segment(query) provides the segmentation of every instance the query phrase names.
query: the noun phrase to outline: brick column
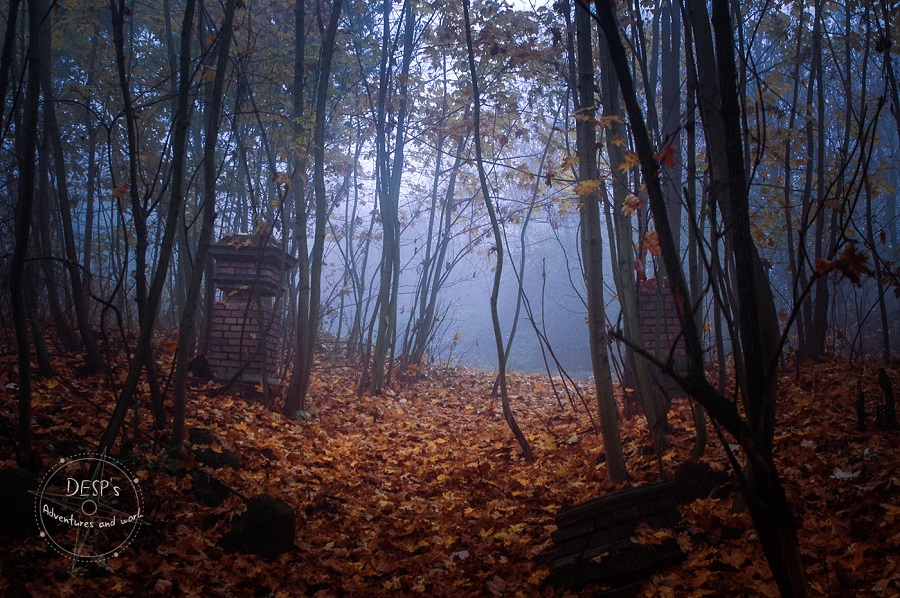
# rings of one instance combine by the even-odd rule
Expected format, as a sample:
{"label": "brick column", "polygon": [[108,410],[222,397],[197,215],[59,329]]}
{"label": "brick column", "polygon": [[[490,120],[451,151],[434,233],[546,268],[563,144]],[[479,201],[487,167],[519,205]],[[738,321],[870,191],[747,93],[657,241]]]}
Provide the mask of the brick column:
{"label": "brick column", "polygon": [[[661,286],[656,283],[658,279],[652,278],[638,285],[638,310],[644,348],[650,353],[663,361],[667,361],[671,353],[675,369],[683,372],[687,362],[685,346],[681,334],[681,326],[670,289],[664,278]],[[660,373],[655,366],[649,366],[657,384],[661,386],[669,397],[683,396],[683,392],[677,384],[668,377]]]}
{"label": "brick column", "polygon": [[[281,332],[280,312],[275,298],[284,291],[284,273],[293,268],[296,259],[285,253],[271,237],[265,245],[258,234],[228,234],[210,248],[210,254],[217,260],[213,282],[224,294],[223,299],[212,305],[209,355],[207,356],[212,374],[220,380],[230,380],[240,372],[239,381],[254,386],[261,381],[274,383],[278,362],[278,349]],[[261,348],[265,339],[265,351]]]}
{"label": "brick column", "polygon": [[221,381],[230,379],[246,364],[241,377],[242,381],[256,383],[263,379],[263,356],[259,342],[261,331],[266,337],[265,359],[267,380],[273,378],[277,362],[277,350],[280,333],[280,314],[274,310],[274,301],[270,298],[262,298],[262,326],[260,326],[259,311],[256,300],[245,293],[239,293],[214,304],[213,309],[210,336],[210,353],[208,357],[211,370]]}

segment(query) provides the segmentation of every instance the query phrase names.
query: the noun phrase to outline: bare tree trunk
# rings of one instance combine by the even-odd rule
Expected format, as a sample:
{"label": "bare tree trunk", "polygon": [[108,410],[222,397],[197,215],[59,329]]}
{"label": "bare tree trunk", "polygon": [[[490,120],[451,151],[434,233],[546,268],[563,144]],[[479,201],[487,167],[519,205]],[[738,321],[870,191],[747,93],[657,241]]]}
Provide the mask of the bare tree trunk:
{"label": "bare tree trunk", "polygon": [[[731,230],[730,246],[737,262],[741,328],[748,379],[748,422],[742,419],[735,405],[713,388],[706,379],[699,333],[691,311],[692,303],[668,221],[665,202],[658,176],[659,170],[627,66],[627,60],[612,7],[608,3],[598,0],[595,5],[600,23],[604,29],[620,82],[649,196],[677,312],[682,325],[689,363],[687,376],[681,376],[665,364],[660,364],[739,442],[747,457],[752,473],[743,482],[750,512],[775,579],[782,593],[787,596],[805,596],[807,589],[794,520],[772,457],[771,448],[776,376],[768,331],[760,328],[774,326],[776,334],[772,340],[777,351],[777,322],[767,281],[759,276],[762,269],[750,232],[745,168],[743,159],[733,46],[734,40],[727,0],[713,0],[713,23],[716,33],[715,52],[705,2],[690,0],[689,10],[695,36],[701,114],[704,122],[714,190],[722,193],[724,217]],[[731,177],[727,186],[715,185],[724,176]],[[724,155],[725,163],[716,162],[716,155]]]}
{"label": "bare tree trunk", "polygon": [[[307,239],[308,212],[305,193],[306,161],[302,151],[294,150],[292,154],[292,192],[294,200],[295,219],[294,234],[297,251],[298,269],[297,309],[293,368],[286,395],[284,414],[292,418],[300,411],[305,411],[305,399],[308,386],[306,376],[307,364],[312,361],[312,356],[307,353],[309,329],[309,257]],[[295,14],[294,66],[292,96],[293,122],[293,146],[300,146],[304,134],[303,119],[305,108],[304,80],[305,76],[305,0],[295,0]]]}
{"label": "bare tree trunk", "polygon": [[[817,92],[816,97],[817,131],[816,154],[816,218],[814,248],[816,258],[825,256],[826,225],[825,220],[826,185],[825,180],[825,138],[826,116],[825,112],[822,38],[825,34],[822,13],[824,0],[816,0],[815,4],[812,43],[812,54],[817,57],[815,61],[815,72],[811,75],[816,81]],[[829,298],[828,277],[821,276],[816,279],[811,328],[810,357],[818,360],[824,356],[826,339]]]}
{"label": "bare tree trunk", "polygon": [[[797,49],[794,56],[794,67],[792,76],[793,84],[793,91],[791,104],[789,108],[789,116],[787,130],[784,143],[784,178],[783,197],[786,234],[786,249],[788,256],[791,275],[791,308],[795,307],[798,300],[799,280],[799,268],[805,268],[805,264],[798,264],[794,237],[793,216],[792,182],[793,170],[791,158],[792,154],[792,133],[795,125],[800,88],[799,74],[800,60],[804,27],[804,11],[801,11],[797,27]],[[803,345],[804,331],[799,321],[797,327],[798,341],[798,361],[800,353],[799,348]]]}
{"label": "bare tree trunk", "polygon": [[396,116],[396,128],[393,153],[393,164],[389,166],[386,127],[388,96],[387,89],[391,61],[387,55],[389,31],[390,0],[385,0],[384,18],[385,22],[381,77],[378,103],[379,124],[378,141],[380,189],[379,197],[382,219],[384,226],[381,283],[379,294],[381,308],[378,321],[378,330],[374,348],[370,389],[373,394],[381,393],[385,383],[387,353],[391,347],[396,328],[399,269],[400,233],[398,213],[399,191],[404,161],[405,130],[407,125],[408,105],[407,95],[408,77],[414,40],[414,5],[408,0],[403,5],[405,16],[403,54],[397,94],[400,98]]}
{"label": "bare tree trunk", "polygon": [[[692,30],[689,22],[684,22],[685,40],[685,53],[687,65],[686,115],[685,131],[687,138],[687,184],[685,191],[688,215],[688,221],[696,223],[688,228],[688,253],[691,296],[698,300],[702,295],[703,281],[699,262],[700,244],[703,237],[704,221],[702,214],[698,212],[696,193],[697,186],[696,141],[696,112],[697,75],[692,52],[693,44]],[[692,455],[692,461],[699,461],[704,453],[708,439],[706,411],[702,404],[694,400],[692,404],[696,435]],[[698,309],[694,319],[696,327],[701,330],[702,309]],[[720,374],[724,377],[724,355],[720,355]],[[721,342],[721,334],[717,337]],[[722,384],[721,389],[726,385]]]}
{"label": "bare tree trunk", "polygon": [[314,139],[314,185],[316,209],[315,228],[310,267],[310,294],[308,352],[309,357],[305,374],[305,384],[308,388],[320,322],[321,300],[321,282],[325,237],[325,229],[328,218],[328,202],[325,185],[325,142],[326,108],[336,36],[343,0],[333,0],[325,39],[322,45],[316,95]]}
{"label": "bare tree trunk", "polygon": [[0,54],[0,122],[4,121],[4,112],[6,105],[6,94],[7,94],[15,47],[16,33],[19,11],[22,0],[10,0],[8,8],[7,19],[3,48]]}
{"label": "bare tree trunk", "polygon": [[[698,75],[701,101],[700,109],[704,124],[711,170],[711,193],[718,198],[726,227],[726,239],[733,253],[737,276],[738,308],[743,355],[748,381],[748,394],[745,405],[752,425],[770,445],[774,432],[774,403],[777,378],[771,370],[774,365],[779,336],[776,312],[768,280],[750,233],[748,203],[748,191],[741,139],[737,91],[732,89],[729,78],[735,69],[734,61],[726,58],[733,55],[733,39],[727,39],[731,29],[728,7],[717,4],[713,16],[713,24],[716,29],[716,43],[714,52],[706,9],[692,3],[690,8],[697,47]],[[751,287],[741,282],[753,282]]]}
{"label": "bare tree trunk", "polygon": [[40,76],[41,70],[39,46],[40,34],[41,0],[28,0],[29,43],[28,74],[24,107],[24,128],[26,132],[22,137],[22,152],[19,157],[18,166],[21,174],[15,213],[15,244],[10,266],[10,284],[12,311],[16,340],[18,369],[17,410],[17,464],[33,471],[38,468],[32,448],[31,377],[30,351],[28,339],[24,290],[25,260],[28,248],[34,193],[36,153],[36,135],[27,133],[37,131],[40,96]]}
{"label": "bare tree trunk", "polygon": [[[417,309],[411,310],[411,317],[414,321],[408,340],[404,345],[404,358],[406,366],[421,364],[434,329],[436,302],[444,277],[445,259],[449,244],[449,237],[454,203],[453,199],[458,170],[461,163],[468,132],[457,137],[453,166],[449,169],[450,175],[447,188],[442,194],[439,189],[440,178],[444,173],[443,166],[443,157],[449,154],[443,150],[448,136],[443,125],[438,130],[436,143],[437,153],[431,196],[431,205],[422,274],[417,289]],[[448,99],[449,95],[446,59],[446,55],[442,55],[442,82],[443,88],[441,120],[446,121],[449,117]],[[463,121],[467,121],[470,114],[470,106],[467,105]]]}
{"label": "bare tree trunk", "polygon": [[124,422],[128,410],[135,396],[144,361],[152,356],[150,343],[155,325],[155,318],[165,282],[167,270],[172,256],[175,235],[184,199],[185,167],[185,147],[188,124],[188,91],[190,84],[190,43],[196,0],[187,0],[182,24],[179,78],[178,109],[175,114],[173,140],[172,181],[170,207],[166,217],[163,239],[160,248],[158,264],[147,298],[147,317],[140,322],[140,333],[128,371],[126,380],[112,415],[99,443],[99,453],[105,453],[110,451]]}
{"label": "bare tree trunk", "polygon": [[[800,219],[798,235],[798,256],[797,261],[798,269],[794,289],[794,295],[799,296],[801,289],[805,289],[808,284],[807,264],[813,260],[809,260],[809,251],[808,236],[810,229],[810,216],[812,208],[812,201],[813,171],[815,156],[815,143],[813,127],[814,122],[812,109],[815,78],[810,75],[806,91],[805,124],[806,148],[806,160],[804,177],[804,187],[801,193]],[[807,300],[800,307],[800,311],[798,315],[799,357],[803,359],[813,356],[814,334],[812,330],[813,323],[811,301]],[[816,55],[812,56],[813,63],[820,58]]]}
{"label": "bare tree trunk", "polygon": [[60,131],[55,109],[52,76],[52,37],[48,18],[48,25],[43,29],[40,47],[42,68],[41,73],[41,84],[44,101],[43,107],[45,134],[51,145],[55,170],[57,198],[64,236],[64,246],[66,258],[65,265],[68,272],[73,296],[73,304],[77,324],[85,353],[85,363],[92,372],[98,370],[104,365],[90,324],[88,308],[89,292],[85,291],[76,248],[67,182],[66,166]]}
{"label": "bare tree trunk", "polygon": [[[84,275],[83,280],[84,291],[87,297],[91,296],[93,284],[92,268],[94,215],[98,175],[97,152],[97,145],[98,127],[92,121],[93,115],[86,105],[84,113],[84,125],[87,130],[88,138],[88,163],[86,187],[86,201],[82,261]],[[96,63],[99,40],[99,33],[96,25],[93,32],[91,52],[88,69],[88,77],[87,84],[88,88],[92,88],[96,81]],[[91,312],[88,302],[87,313],[89,321]]]}
{"label": "bare tree trunk", "polygon": [[[126,123],[128,166],[129,170],[128,183],[128,192],[131,204],[135,238],[135,249],[134,254],[135,264],[134,275],[139,324],[143,328],[145,319],[155,323],[156,313],[148,313],[147,308],[148,296],[146,262],[148,243],[147,216],[139,194],[139,152],[134,107],[126,65],[124,34],[125,0],[107,0],[110,10],[117,75],[123,102],[123,109]],[[152,338],[147,337],[148,344],[147,351],[150,356],[144,363],[153,401],[160,401],[160,392],[153,349]]]}
{"label": "bare tree trunk", "polygon": [[506,374],[506,359],[497,306],[504,258],[503,240],[494,205],[492,201],[484,167],[481,144],[480,115],[480,95],[473,46],[469,13],[469,0],[463,0],[465,32],[468,55],[468,62],[472,88],[474,139],[477,169],[482,193],[490,219],[494,237],[496,256],[493,286],[490,301],[490,307],[496,347],[500,380],[501,404],[504,417],[521,448],[526,461],[532,462],[534,457],[528,442],[516,421],[509,402]]}
{"label": "bare tree trunk", "polygon": [[[891,352],[890,330],[883,277],[883,266],[876,241],[872,211],[872,203],[874,194],[868,172],[865,172],[863,181],[866,199],[865,215],[866,219],[867,241],[873,256],[874,268],[877,292],[877,299],[881,324],[882,338],[882,358],[886,361],[890,358]],[[868,64],[871,42],[871,22],[869,18],[869,9],[866,7],[864,19],[866,23],[866,34],[864,38],[864,50],[862,62],[863,66],[862,70],[860,99],[859,124],[862,125],[861,120],[867,105],[867,84]],[[848,45],[850,36],[846,35]],[[860,161],[864,161],[862,155]]]}
{"label": "bare tree trunk", "polygon": [[[326,104],[337,30],[341,9],[342,0],[333,0],[325,39],[322,44],[319,75],[316,91],[315,121],[313,137],[314,153],[315,230],[311,257],[306,259],[306,205],[297,205],[298,229],[300,292],[298,299],[297,344],[294,368],[288,390],[284,413],[292,417],[299,411],[305,410],[305,403],[312,370],[320,317],[321,279],[328,206],[324,177]],[[295,49],[294,110],[302,112],[302,58],[305,41],[303,9],[298,1],[295,16],[299,35]]]}
{"label": "bare tree trunk", "polygon": [[[625,139],[627,134],[622,116],[617,77],[612,66],[602,30],[598,27],[600,38],[601,95],[604,106],[604,115],[610,122],[606,128],[606,149],[613,178],[613,216],[615,227],[617,290],[623,318],[625,336],[640,347],[643,341],[639,318],[633,240],[632,216],[627,213],[625,204],[628,193],[627,181],[628,173],[621,170],[625,154],[617,139]],[[646,360],[635,353],[631,346],[626,346],[626,362],[634,373],[637,394],[644,408],[654,445],[658,453],[669,444],[666,438],[666,418],[663,403],[656,400]]]}
{"label": "bare tree trunk", "polygon": [[610,368],[607,342],[605,304],[603,293],[602,232],[600,225],[599,196],[595,186],[600,184],[597,164],[595,115],[593,58],[591,38],[592,30],[588,10],[580,3],[575,3],[576,50],[579,117],[576,123],[576,139],[579,162],[579,180],[584,184],[595,187],[593,192],[583,194],[580,211],[582,259],[586,288],[591,359],[608,475],[611,481],[620,482],[628,477],[619,433],[618,420]]}
{"label": "bare tree trunk", "polygon": [[66,314],[62,307],[58,291],[65,287],[61,282],[54,255],[52,231],[49,171],[49,141],[46,131],[39,134],[40,143],[38,147],[38,191],[35,216],[37,225],[36,243],[40,266],[44,274],[44,284],[47,294],[47,303],[53,323],[62,346],[67,351],[77,351],[78,342],[71,328]]}
{"label": "bare tree trunk", "polygon": [[[446,260],[450,242],[452,220],[457,179],[470,129],[467,126],[467,131],[458,137],[455,152],[454,163],[450,170],[450,175],[441,210],[442,218],[438,234],[439,235],[434,252],[426,266],[428,277],[423,281],[420,316],[413,335],[412,351],[413,363],[420,363],[435,329],[437,303],[442,285],[446,278]],[[470,106],[466,106],[462,121],[467,121],[470,114]]]}
{"label": "bare tree trunk", "polygon": [[[378,326],[372,363],[370,390],[374,393],[381,393],[384,380],[384,363],[387,352],[387,341],[392,323],[390,309],[390,284],[392,280],[393,256],[397,242],[395,238],[397,229],[395,222],[397,218],[397,209],[392,205],[391,180],[388,162],[389,157],[387,132],[388,110],[388,96],[389,70],[393,59],[389,57],[390,41],[390,16],[392,4],[391,0],[383,0],[383,26],[376,122],[376,188],[383,227],[380,284],[377,301],[379,314],[377,320],[373,319],[373,324]],[[407,3],[403,3],[404,11]]]}
{"label": "bare tree trunk", "polygon": [[681,182],[682,171],[680,134],[681,100],[680,77],[681,35],[680,9],[675,2],[665,2],[661,17],[663,25],[661,66],[662,78],[661,82],[662,110],[661,150],[665,156],[662,170],[663,178],[663,190],[666,196],[668,212],[675,236],[676,250],[681,251],[681,215],[682,211]]}
{"label": "bare tree trunk", "polygon": [[[187,370],[194,338],[195,317],[202,279],[206,276],[207,289],[214,289],[212,278],[205,267],[216,215],[215,209],[217,165],[216,156],[226,76],[233,31],[233,24],[236,0],[227,0],[224,8],[223,21],[218,39],[214,48],[217,52],[216,70],[206,112],[206,118],[203,159],[203,217],[192,275],[180,324],[174,379],[173,403],[174,407],[173,430],[171,441],[173,447],[179,447],[185,438],[185,412],[187,385]],[[207,299],[206,309],[211,310],[212,302]]]}

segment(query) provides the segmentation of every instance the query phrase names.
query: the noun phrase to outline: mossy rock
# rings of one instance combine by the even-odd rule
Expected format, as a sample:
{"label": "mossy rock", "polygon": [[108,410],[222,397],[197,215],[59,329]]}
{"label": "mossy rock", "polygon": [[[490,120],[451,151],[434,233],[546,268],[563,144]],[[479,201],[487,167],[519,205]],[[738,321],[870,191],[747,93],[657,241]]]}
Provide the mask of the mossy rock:
{"label": "mossy rock", "polygon": [[195,498],[204,504],[213,507],[220,505],[229,496],[231,492],[230,488],[213,476],[203,471],[195,471],[190,474],[192,484],[191,491]]}
{"label": "mossy rock", "polygon": [[211,431],[205,428],[188,428],[188,438],[190,443],[193,444],[208,445],[212,443],[214,437]]}
{"label": "mossy rock", "polygon": [[289,551],[293,548],[296,528],[296,512],[285,502],[268,495],[259,495],[249,499],[246,503],[247,508],[245,512],[234,520],[232,530],[222,538],[221,544],[226,550],[253,554],[267,558],[272,558]]}
{"label": "mossy rock", "polygon": [[222,448],[220,452],[216,452],[210,448],[205,448],[195,451],[197,461],[206,466],[215,469],[219,469],[223,467],[230,467],[236,470],[241,468],[240,462],[236,454],[229,450]]}
{"label": "mossy rock", "polygon": [[[201,428],[190,428],[188,431],[188,438],[191,445],[201,445],[193,451],[197,461],[206,466],[215,469],[219,469],[226,466],[235,469],[241,469],[240,461],[235,453],[223,447],[219,448],[219,441],[209,429]],[[210,445],[214,444],[218,447],[216,451]]]}

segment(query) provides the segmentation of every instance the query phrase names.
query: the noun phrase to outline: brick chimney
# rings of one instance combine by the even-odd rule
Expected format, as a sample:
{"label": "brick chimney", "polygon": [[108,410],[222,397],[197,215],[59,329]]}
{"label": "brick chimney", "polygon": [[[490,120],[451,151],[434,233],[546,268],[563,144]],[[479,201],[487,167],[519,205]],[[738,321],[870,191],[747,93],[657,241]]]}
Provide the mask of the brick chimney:
{"label": "brick chimney", "polygon": [[210,338],[208,358],[211,373],[220,380],[227,382],[239,374],[238,381],[254,387],[262,381],[275,383],[280,332],[280,311],[277,299],[285,289],[285,275],[296,265],[296,260],[282,249],[274,239],[256,234],[231,233],[226,235],[210,247],[210,254],[215,260],[215,272],[212,283],[223,292],[223,298],[212,306]]}
{"label": "brick chimney", "polygon": [[[675,307],[675,303],[667,279],[663,278],[661,286],[658,278],[653,278],[638,284],[638,309],[641,332],[644,347],[647,351],[663,361],[667,361],[671,355],[676,370],[683,373],[687,364],[686,348],[682,336],[682,328]],[[658,372],[655,367],[650,366],[651,371],[658,384],[663,388],[670,399],[684,394],[680,387],[668,377]]]}
{"label": "brick chimney", "polygon": [[[674,300],[665,277],[660,285],[656,277],[637,283],[638,315],[643,347],[647,352],[664,361],[668,361],[670,354],[676,371],[685,373],[687,365],[687,358],[681,325],[676,312]],[[648,364],[651,381],[651,391],[658,402],[663,403],[684,395],[683,390],[669,377],[659,372],[655,366]],[[623,388],[631,391],[625,393],[625,401],[626,417],[643,411],[636,393],[636,383],[630,370],[626,368],[621,383]]]}

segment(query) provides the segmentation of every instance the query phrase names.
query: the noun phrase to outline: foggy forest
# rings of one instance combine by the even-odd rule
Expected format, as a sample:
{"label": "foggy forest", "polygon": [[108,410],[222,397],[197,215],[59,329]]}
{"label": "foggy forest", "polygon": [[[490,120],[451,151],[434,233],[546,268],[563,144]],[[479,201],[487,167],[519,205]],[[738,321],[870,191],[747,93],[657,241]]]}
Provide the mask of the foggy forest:
{"label": "foggy forest", "polygon": [[900,180],[900,13],[896,0],[143,0],[1,0],[0,16],[0,591],[3,596],[883,596],[900,594],[900,451],[894,389],[900,378],[898,187]]}

